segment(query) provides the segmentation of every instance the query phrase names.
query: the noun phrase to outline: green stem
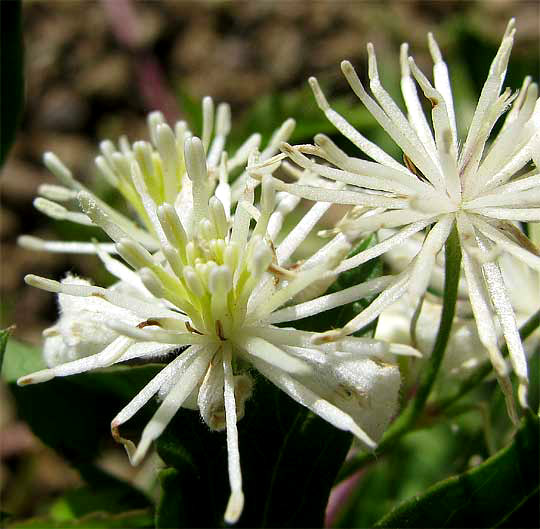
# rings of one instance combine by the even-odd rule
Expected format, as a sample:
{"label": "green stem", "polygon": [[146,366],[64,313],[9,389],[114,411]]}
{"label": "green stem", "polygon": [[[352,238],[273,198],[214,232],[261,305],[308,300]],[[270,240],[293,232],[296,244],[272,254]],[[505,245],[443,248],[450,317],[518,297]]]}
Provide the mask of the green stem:
{"label": "green stem", "polygon": [[[486,361],[475,369],[460,385],[454,394],[437,402],[433,403],[433,408],[437,413],[445,411],[457,401],[479,384],[485,378],[492,372],[492,362]],[[540,309],[524,323],[520,329],[520,336],[523,341],[540,326]],[[508,355],[508,349],[506,344],[502,347],[501,352],[504,357]]]}
{"label": "green stem", "polygon": [[338,475],[336,482],[340,482],[353,474],[369,461],[386,452],[403,436],[414,428],[424,408],[440,367],[449,338],[455,312],[457,297],[461,263],[461,250],[455,225],[445,245],[445,279],[443,305],[442,313],[438,331],[431,357],[422,372],[415,396],[407,405],[402,412],[385,433],[375,452],[371,453],[363,452],[345,462]]}

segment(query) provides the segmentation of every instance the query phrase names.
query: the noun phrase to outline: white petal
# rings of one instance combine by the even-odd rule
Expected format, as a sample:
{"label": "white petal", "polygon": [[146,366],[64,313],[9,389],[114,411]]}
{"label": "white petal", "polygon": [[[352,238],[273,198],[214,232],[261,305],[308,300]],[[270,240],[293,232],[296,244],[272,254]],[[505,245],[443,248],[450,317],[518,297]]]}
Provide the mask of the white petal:
{"label": "white petal", "polygon": [[183,403],[200,381],[207,369],[211,358],[215,351],[215,348],[206,348],[198,353],[196,357],[182,374],[167,396],[146,426],[142,434],[140,442],[131,458],[131,463],[134,465],[138,464],[144,457],[150,445],[156,438],[160,436]]}
{"label": "white petal", "polygon": [[290,306],[274,312],[270,314],[267,320],[270,323],[278,323],[297,320],[350,303],[381,292],[390,284],[393,276],[381,276],[370,281],[329,294],[301,304]]}
{"label": "white petal", "polygon": [[17,385],[25,385],[48,381],[58,376],[67,376],[109,366],[111,365],[122,356],[132,342],[131,340],[125,337],[118,337],[100,353],[62,364],[52,368],[39,371],[20,377],[17,381]]}
{"label": "white petal", "polygon": [[197,402],[201,416],[207,425],[213,430],[223,430],[225,421],[224,396],[224,374],[222,362],[216,360],[214,363],[210,364],[206,374],[198,392]]}
{"label": "white petal", "polygon": [[351,432],[368,448],[374,449],[376,445],[373,441],[354,420],[351,416],[326,400],[316,393],[291,377],[285,373],[261,360],[254,358],[252,361],[256,368],[272,382],[295,400],[339,429]]}
{"label": "white petal", "polygon": [[353,360],[334,360],[325,366],[319,366],[314,377],[302,377],[300,381],[311,390],[344,412],[350,415],[356,424],[360,425],[367,435],[374,440],[379,440],[398,408],[400,381],[400,375],[397,366],[362,358]]}
{"label": "white petal", "polygon": [[[522,342],[520,337],[514,312],[503,280],[499,266],[493,262],[483,264],[483,268],[490,297],[502,327],[508,348],[511,363],[516,374],[519,380],[519,386],[518,393],[522,407],[527,408],[527,397],[528,377],[527,362]],[[489,242],[482,236],[477,237],[479,248],[484,252],[489,251]]]}
{"label": "white petal", "polygon": [[409,286],[409,292],[414,299],[423,296],[426,291],[429,284],[435,262],[436,256],[444,245],[452,229],[454,222],[454,215],[446,215],[433,226],[429,232],[424,242],[420,251],[413,262],[412,267]]}
{"label": "white petal", "polygon": [[235,342],[249,354],[250,362],[253,357],[262,359],[269,364],[289,373],[305,373],[311,371],[311,368],[302,361],[294,357],[287,354],[273,344],[257,336],[248,336],[246,337],[238,338]]}
{"label": "white petal", "polygon": [[392,236],[373,246],[345,260],[335,269],[335,273],[339,273],[356,267],[387,252],[393,248],[401,244],[407,239],[433,222],[432,218],[411,223],[397,232]]}
{"label": "white petal", "polygon": [[322,202],[330,202],[339,204],[377,207],[402,208],[407,206],[407,200],[400,198],[396,198],[356,191],[341,190],[337,189],[315,187],[306,185],[294,184],[288,184],[276,179],[275,184],[276,189],[288,192],[307,199]]}
{"label": "white petal", "polygon": [[391,305],[404,294],[409,286],[410,276],[408,272],[405,272],[395,278],[391,285],[384,290],[374,301],[359,314],[345,325],[340,332],[342,336],[356,332],[376,319],[381,312]]}
{"label": "white petal", "polygon": [[362,135],[342,116],[332,109],[330,107],[316,79],[312,77],[308,79],[318,105],[325,114],[328,120],[347,138],[357,147],[375,161],[398,170],[402,170],[402,166],[375,144],[368,140]]}
{"label": "white petal", "polygon": [[135,446],[133,442],[120,436],[118,428],[136,414],[160,389],[163,385],[173,386],[177,375],[181,371],[185,371],[186,367],[201,350],[201,346],[192,346],[181,354],[165,367],[141,389],[137,395],[115,416],[111,423],[111,428],[112,434],[116,441],[124,445],[130,459],[131,460],[135,451]]}
{"label": "white petal", "polygon": [[98,247],[104,252],[111,254],[112,253],[117,253],[115,245],[112,243],[90,243],[74,241],[55,241],[45,240],[35,237],[27,235],[22,235],[17,240],[18,245],[31,250],[44,251],[59,253],[88,254],[95,254]]}
{"label": "white petal", "polygon": [[284,265],[297,248],[305,239],[317,223],[330,207],[332,203],[326,202],[318,202],[304,215],[300,221],[288,234],[275,250],[279,265]]}
{"label": "white petal", "polygon": [[223,360],[223,370],[225,375],[224,386],[224,397],[227,435],[228,468],[231,491],[224,518],[227,523],[233,524],[237,522],[242,512],[244,503],[244,497],[242,489],[242,480],[238,439],[235,393],[235,388],[231,356],[230,345],[224,347]]}

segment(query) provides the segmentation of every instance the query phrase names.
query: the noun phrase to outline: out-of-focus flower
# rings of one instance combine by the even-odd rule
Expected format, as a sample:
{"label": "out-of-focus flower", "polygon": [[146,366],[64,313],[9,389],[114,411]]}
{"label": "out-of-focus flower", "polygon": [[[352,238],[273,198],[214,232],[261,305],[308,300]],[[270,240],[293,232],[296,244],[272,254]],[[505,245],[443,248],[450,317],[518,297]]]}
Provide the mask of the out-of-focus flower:
{"label": "out-of-focus flower", "polygon": [[[315,136],[315,146],[283,146],[283,150],[297,164],[331,180],[347,184],[347,188],[331,190],[293,184],[276,183],[279,188],[307,198],[357,206],[341,227],[346,235],[356,237],[384,228],[399,228],[395,235],[338,265],[339,272],[350,269],[401,244],[408,238],[428,227],[422,247],[412,262],[370,306],[340,330],[329,333],[327,339],[352,333],[369,323],[407,291],[415,301],[425,293],[437,255],[456,226],[463,254],[463,266],[470,300],[481,342],[487,350],[512,413],[512,397],[507,368],[498,345],[496,321],[500,324],[509,350],[512,367],[519,380],[519,399],[522,406],[527,406],[527,364],[508,290],[498,263],[498,257],[503,253],[509,254],[534,270],[540,270],[540,252],[514,223],[540,221],[540,108],[537,85],[527,76],[519,92],[501,91],[515,34],[513,18],[508,25],[500,47],[492,63],[466,137],[461,146],[458,139],[451,85],[447,68],[435,39],[429,34],[429,47],[434,63],[434,86],[409,57],[406,43],[401,48],[402,93],[407,109],[407,117],[385,90],[380,82],[374,48],[368,43],[370,87],[374,98],[367,93],[349,61],[342,62],[342,70],[354,92],[388,134],[403,151],[403,164],[399,163],[363,136],[330,107],[316,80],[311,77],[310,82],[319,106],[336,128],[373,161],[349,157],[324,135]],[[418,97],[413,77],[432,106],[431,129]],[[488,142],[495,124],[507,111],[507,117],[499,132]],[[316,155],[338,168],[317,163],[305,154]]]}
{"label": "out-of-focus flower", "polygon": [[[232,524],[240,517],[244,503],[236,423],[252,390],[251,366],[297,401],[338,428],[351,432],[366,446],[372,448],[397,408],[400,380],[398,367],[378,360],[393,354],[419,355],[414,348],[369,338],[347,337],[314,346],[315,333],[275,325],[313,315],[382,291],[392,279],[383,277],[301,303],[288,305],[298,294],[332,272],[351,246],[344,241],[319,251],[302,263],[290,263],[291,256],[327,209],[329,203],[315,204],[276,248],[270,235],[277,234],[290,207],[288,194],[276,195],[269,173],[262,178],[260,205],[254,206],[254,182],[249,176],[233,216],[220,196],[229,197],[230,187],[225,176],[213,193],[203,142],[194,136],[185,141],[185,161],[190,193],[171,203],[157,204],[149,191],[137,160],[130,167],[134,185],[160,247],[153,254],[131,235],[86,191],[78,194],[85,215],[104,230],[115,243],[116,251],[137,273],[105,252],[98,251],[106,267],[125,285],[124,289],[106,289],[71,281],[60,282],[28,275],[27,283],[61,295],[87,299],[97,298],[106,305],[107,326],[118,334],[101,352],[21,377],[21,386],[106,366],[129,359],[161,355],[182,346],[187,348],[161,370],[113,420],[111,426],[114,437],[124,444],[132,462],[138,463],[181,406],[196,402],[204,421],[213,429],[226,429],[231,494],[224,518]],[[145,428],[138,446],[120,436],[119,428],[157,393],[163,401]],[[272,173],[278,163],[262,162],[258,153],[252,153],[249,166],[264,166],[263,172]]]}
{"label": "out-of-focus flower", "polygon": [[[57,179],[61,185],[43,184],[38,191],[41,196],[35,199],[34,206],[43,213],[55,219],[66,220],[84,225],[93,225],[92,220],[79,209],[77,199],[78,192],[84,191],[130,236],[149,250],[156,250],[159,245],[153,223],[131,176],[131,165],[136,161],[140,170],[141,178],[151,199],[158,205],[166,203],[177,206],[181,201],[186,206],[186,198],[191,197],[191,184],[186,175],[186,164],[184,158],[184,142],[193,135],[185,121],[176,122],[173,130],[165,121],[162,113],[158,111],[149,114],[147,120],[151,141],[137,141],[131,144],[125,136],[120,137],[117,145],[107,139],[100,143],[101,154],[94,160],[99,174],[120,193],[137,216],[136,222],[108,205],[73,177],[72,173],[53,152],[47,152],[44,156],[44,163]],[[221,183],[244,167],[251,150],[260,146],[261,134],[253,133],[230,158],[226,150],[226,141],[231,128],[230,106],[225,103],[220,104],[215,112],[213,100],[206,96],[202,102],[202,142],[205,149],[208,172],[208,184],[215,192],[227,210],[236,202],[242,191],[246,177],[245,172],[240,174],[231,188]],[[115,252],[114,244],[106,243],[97,245],[83,241],[47,241],[23,234],[18,241],[21,246],[31,249],[55,252],[84,253],[95,253],[98,246],[102,251]],[[278,151],[280,143],[288,139],[295,125],[294,119],[288,119],[275,132],[261,155],[262,160],[269,158]],[[187,210],[178,210],[181,217],[189,214]]]}
{"label": "out-of-focus flower", "polygon": [[[440,253],[433,268],[430,283],[431,292],[427,294],[422,302],[420,314],[414,316],[418,305],[406,294],[380,314],[377,327],[377,338],[399,343],[412,344],[414,334],[414,344],[422,353],[424,358],[428,358],[435,342],[437,329],[433,322],[440,320],[442,309],[442,296],[444,273],[444,256]],[[483,359],[483,348],[473,316],[466,282],[462,278],[459,288],[456,314],[443,362],[443,371],[450,375],[460,375],[478,365]],[[522,325],[530,316],[540,308],[540,272],[529,268],[517,259],[505,254],[500,256],[499,263],[516,317],[518,325]],[[408,266],[422,246],[422,237],[418,234],[411,237],[401,245],[384,254],[384,261],[394,272],[400,273]],[[540,343],[540,330],[537,330],[523,342],[527,357],[534,353]],[[387,238],[394,234],[395,230],[381,230],[380,237]],[[501,326],[497,324],[498,337],[502,337]]]}

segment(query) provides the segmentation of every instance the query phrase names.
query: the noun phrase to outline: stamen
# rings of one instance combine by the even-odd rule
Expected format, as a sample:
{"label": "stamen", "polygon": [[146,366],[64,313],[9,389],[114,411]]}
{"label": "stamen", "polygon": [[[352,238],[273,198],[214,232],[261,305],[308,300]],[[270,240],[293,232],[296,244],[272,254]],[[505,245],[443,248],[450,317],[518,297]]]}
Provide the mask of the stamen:
{"label": "stamen", "polygon": [[203,145],[200,139],[195,137],[186,140],[184,148],[186,168],[188,177],[192,180],[193,208],[193,226],[197,226],[201,219],[208,216],[208,203],[210,195],[208,187],[208,177],[205,154]]}
{"label": "stamen", "polygon": [[200,335],[202,336],[203,334],[192,326],[189,321],[185,321],[185,325],[187,329],[189,332],[195,334]]}
{"label": "stamen", "polygon": [[176,248],[181,252],[187,241],[187,236],[181,221],[176,212],[175,208],[171,204],[165,203],[157,207],[157,214],[166,237],[172,246]]}
{"label": "stamen", "polygon": [[180,166],[178,156],[178,152],[176,148],[176,139],[172,130],[167,124],[160,124],[157,128],[157,133],[156,142],[161,158],[163,164],[164,180],[164,193],[166,202],[173,203],[175,199],[181,183],[179,176]]}
{"label": "stamen", "polygon": [[139,274],[144,285],[148,290],[151,294],[157,298],[164,298],[165,294],[164,289],[162,284],[156,275],[151,269],[144,267],[139,270]]}
{"label": "stamen", "polygon": [[119,185],[119,180],[109,165],[105,157],[100,155],[95,158],[95,164],[102,175],[113,188],[118,188],[120,184]]}
{"label": "stamen", "polygon": [[69,220],[69,221],[85,225],[92,226],[93,224],[92,220],[85,214],[78,212],[72,212],[68,210],[63,206],[52,201],[38,196],[33,202],[34,207],[39,211],[52,218],[58,220]]}
{"label": "stamen", "polygon": [[183,270],[183,275],[186,283],[188,287],[196,297],[200,298],[205,295],[205,289],[193,267],[189,266],[185,266]]}
{"label": "stamen", "polygon": [[215,322],[216,335],[218,336],[221,341],[225,341],[224,331],[223,330],[223,326],[220,320],[218,318]]}
{"label": "stamen", "polygon": [[154,111],[149,114],[147,120],[151,140],[154,145],[158,145],[158,128],[160,125],[165,123],[165,118],[162,112],[158,111]]}
{"label": "stamen", "polygon": [[205,150],[207,153],[209,147],[213,129],[214,119],[214,104],[212,98],[207,96],[202,99],[202,113],[203,117],[202,130],[202,142]]}
{"label": "stamen", "polygon": [[77,192],[62,186],[47,184],[41,184],[38,189],[38,194],[52,201],[56,201],[63,202],[75,199],[77,196]]}
{"label": "stamen", "polygon": [[74,179],[72,173],[55,154],[49,151],[43,155],[43,160],[45,165],[56,177],[61,182],[68,187],[76,189],[80,189],[80,185]]}
{"label": "stamen", "polygon": [[136,269],[146,267],[151,268],[155,265],[151,255],[143,246],[131,239],[127,238],[122,238],[116,245],[119,254],[132,266]]}

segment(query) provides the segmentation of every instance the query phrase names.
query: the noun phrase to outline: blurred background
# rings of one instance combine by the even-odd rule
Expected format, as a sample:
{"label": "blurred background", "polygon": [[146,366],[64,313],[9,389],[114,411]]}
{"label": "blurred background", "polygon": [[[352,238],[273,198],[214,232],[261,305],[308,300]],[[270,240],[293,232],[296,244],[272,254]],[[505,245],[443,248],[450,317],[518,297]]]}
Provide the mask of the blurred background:
{"label": "blurred background", "polygon": [[[99,141],[127,134],[130,140],[147,139],[146,114],[153,109],[163,111],[169,121],[187,118],[196,134],[200,131],[200,99],[206,95],[232,104],[233,125],[229,146],[233,148],[254,131],[266,137],[288,116],[300,122],[291,141],[309,143],[316,132],[334,132],[316,107],[307,85],[307,76],[316,75],[335,105],[369,138],[382,143],[392,153],[400,155],[352,95],[340,73],[339,62],[346,57],[354,63],[362,80],[367,76],[366,42],[375,43],[381,75],[389,92],[399,98],[399,44],[408,41],[411,52],[427,74],[431,66],[426,39],[428,30],[435,34],[450,68],[461,124],[467,124],[509,17],[516,17],[518,30],[506,84],[516,90],[527,73],[538,79],[540,6],[537,1],[493,0],[478,1],[398,2],[296,1],[202,2],[174,1],[135,2],[130,0],[74,1],[23,1],[23,29],[25,45],[26,106],[18,138],[2,171],[0,223],[2,262],[0,278],[2,328],[16,323],[15,337],[38,346],[42,330],[58,317],[53,295],[23,285],[23,276],[29,272],[60,280],[68,271],[93,278],[99,285],[111,280],[101,270],[95,257],[30,252],[16,246],[16,236],[25,233],[49,239],[81,239],[94,235],[94,231],[44,217],[31,206],[39,184],[55,181],[42,165],[42,152],[53,150],[78,177],[114,203],[119,198],[97,177],[93,163]],[[44,448],[18,419],[3,387],[0,422],[3,432],[0,450],[4,509],[22,516],[35,515],[38,504],[81,482],[79,476],[50,451]],[[108,463],[120,474],[129,473],[123,453],[114,451]],[[437,479],[428,473],[425,486]]]}

